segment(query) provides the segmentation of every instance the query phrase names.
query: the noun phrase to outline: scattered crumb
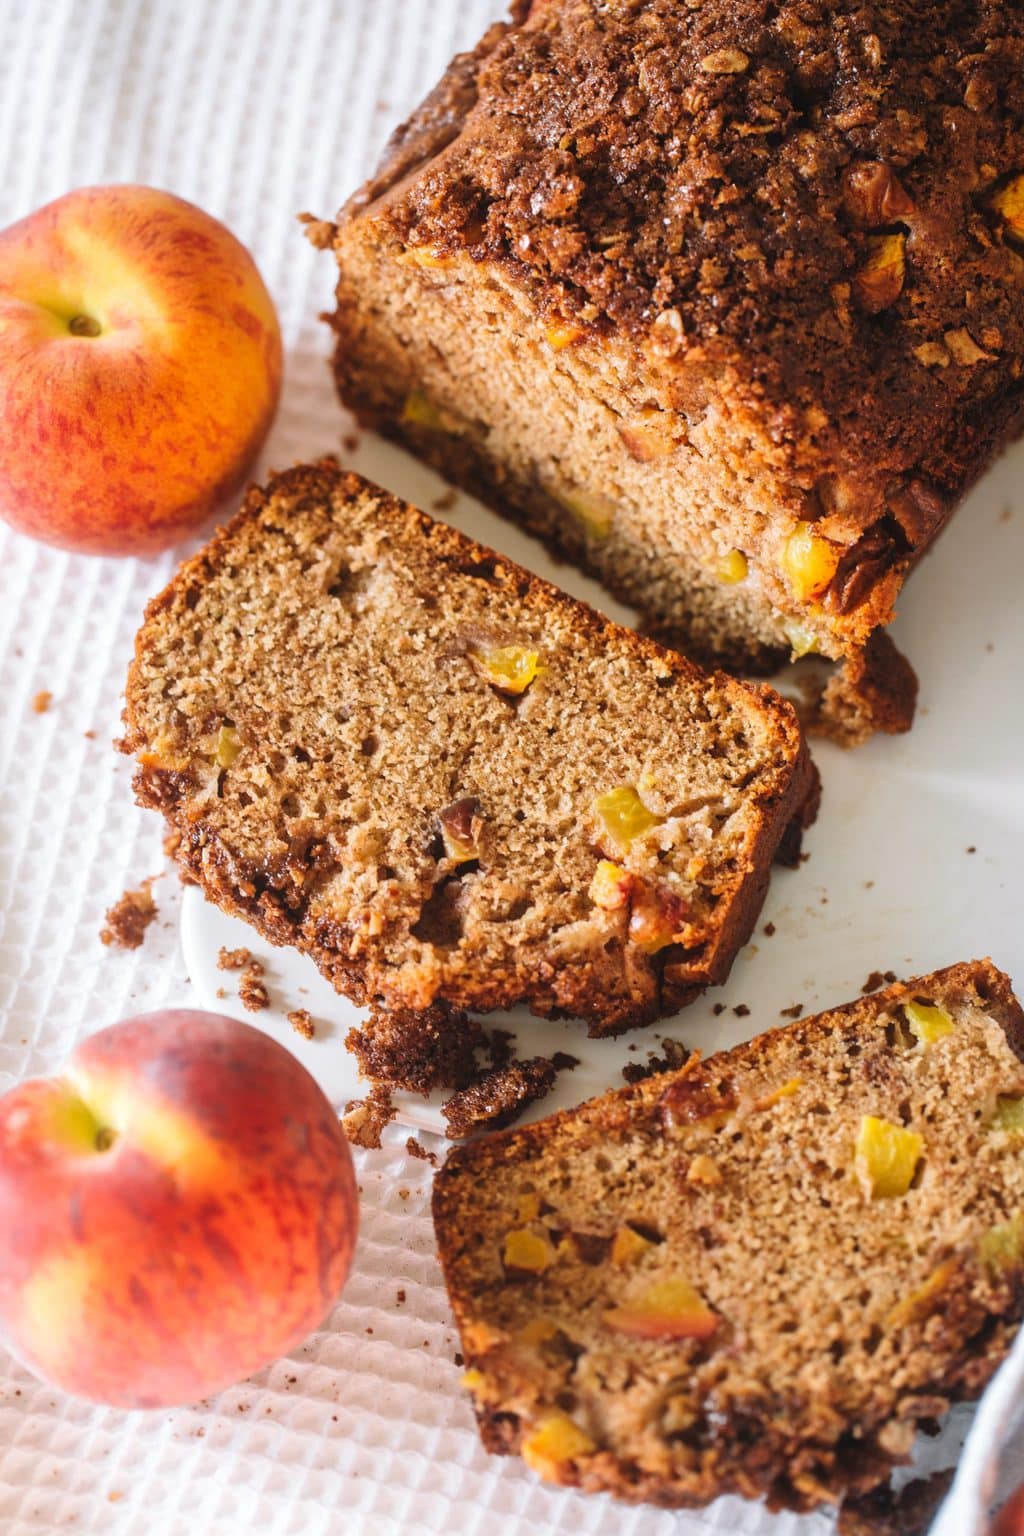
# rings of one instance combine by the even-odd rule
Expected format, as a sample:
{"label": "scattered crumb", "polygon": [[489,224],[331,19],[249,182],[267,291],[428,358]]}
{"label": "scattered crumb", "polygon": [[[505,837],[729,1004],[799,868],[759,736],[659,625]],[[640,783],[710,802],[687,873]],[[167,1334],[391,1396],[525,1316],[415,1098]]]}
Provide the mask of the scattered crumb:
{"label": "scattered crumb", "polygon": [[803,1004],[798,1003],[786,1008],[780,1010],[780,1016],[794,1020],[799,1018],[803,1012]]}
{"label": "scattered crumb", "polygon": [[1005,524],[1011,520],[1013,515],[1012,505],[1006,504],[1000,513],[998,521]]}
{"label": "scattered crumb", "polygon": [[53,700],[53,693],[47,690],[43,690],[36,693],[32,701],[32,709],[37,714],[44,714],[49,710]]}
{"label": "scattered crumb", "polygon": [[971,855],[975,854],[977,850],[975,845],[971,845],[966,848],[966,853]]}
{"label": "scattered crumb", "polygon": [[88,740],[96,740],[96,731],[91,729],[90,729],[83,732],[84,738]]}
{"label": "scattered crumb", "polygon": [[514,1121],[525,1107],[546,1095],[553,1086],[557,1072],[553,1060],[544,1056],[522,1061],[514,1061],[486,1073],[468,1087],[453,1095],[442,1107],[448,1136],[453,1139],[464,1137],[479,1129],[501,1127]]}
{"label": "scattered crumb", "polygon": [[396,1111],[392,1102],[389,1086],[382,1084],[375,1084],[365,1100],[352,1102],[346,1106],[346,1112],[342,1119],[342,1126],[349,1141],[358,1146],[371,1149],[379,1148],[381,1144],[381,1134],[386,1125],[394,1118]]}
{"label": "scattered crumb", "polygon": [[225,971],[231,971],[242,970],[251,965],[256,965],[260,963],[255,961],[249,949],[243,947],[232,951],[223,946],[219,951],[217,963],[218,969]]}
{"label": "scattered crumb", "polygon": [[457,492],[451,488],[432,500],[431,505],[432,510],[438,512],[444,512],[449,511],[456,505],[457,499]]}
{"label": "scattered crumb", "polygon": [[124,1496],[123,1492],[118,1490],[114,1490],[107,1494],[108,1502],[115,1503],[120,1501]]}
{"label": "scattered crumb", "polygon": [[403,1305],[406,1300],[406,1290],[401,1288],[396,1291],[396,1303],[399,1305]]}
{"label": "scattered crumb", "polygon": [[399,1199],[406,1200],[410,1197],[410,1190],[406,1188],[400,1188],[398,1192]]}
{"label": "scattered crumb", "polygon": [[301,1008],[292,1011],[287,1014],[288,1021],[300,1036],[311,1041],[315,1036],[315,1024],[308,1010]]}
{"label": "scattered crumb", "polygon": [[409,1154],[421,1160],[429,1162],[433,1167],[438,1168],[438,1160],[435,1153],[424,1148],[415,1137],[410,1136],[406,1143],[406,1148]]}
{"label": "scattered crumb", "polygon": [[223,987],[218,987],[215,994],[218,999],[223,999],[227,997],[227,990]]}
{"label": "scattered crumb", "polygon": [[114,946],[125,949],[136,949],[141,946],[147,929],[159,913],[152,895],[151,886],[156,876],[142,882],[139,889],[126,891],[118,901],[108,909],[105,915],[105,925],[100,932],[101,942],[107,946]]}
{"label": "scattered crumb", "polygon": [[347,454],[352,455],[359,449],[361,439],[358,435],[354,433],[343,435],[342,442],[343,448]]}
{"label": "scattered crumb", "polygon": [[567,1053],[556,1051],[551,1058],[556,1071],[572,1070],[579,1065],[579,1059]]}
{"label": "scattered crumb", "polygon": [[776,928],[773,922],[767,922],[763,928],[763,933],[767,936],[772,937],[776,932]]}
{"label": "scattered crumb", "polygon": [[861,994],[869,994],[881,988],[884,983],[884,978],[883,973],[877,970],[873,970],[867,977],[861,988]]}
{"label": "scattered crumb", "polygon": [[263,978],[263,967],[261,962],[254,960],[245,968],[240,977],[238,987],[238,997],[245,1009],[254,1012],[262,1011],[270,1006],[269,992]]}
{"label": "scattered crumb", "polygon": [[987,653],[993,653],[995,649],[994,642],[986,642],[985,649]]}
{"label": "scattered crumb", "polygon": [[330,249],[333,243],[335,232],[335,225],[329,221],[317,218],[313,215],[308,213],[300,213],[297,220],[304,225],[304,233],[306,237],[315,248],[323,250]]}
{"label": "scattered crumb", "polygon": [[732,1010],[736,1017],[743,1018],[749,1016],[751,1010],[748,1005],[741,1003],[740,1005],[736,1005]]}
{"label": "scattered crumb", "polygon": [[820,904],[828,904],[828,900],[829,900],[828,896],[823,894],[820,899]]}
{"label": "scattered crumb", "polygon": [[453,1358],[453,1362],[457,1368],[462,1368],[466,1362],[464,1356],[461,1352],[455,1351]]}
{"label": "scattered crumb", "polygon": [[869,890],[873,889],[875,883],[873,880],[869,880],[864,883],[864,889]]}
{"label": "scattered crumb", "polygon": [[712,1011],[714,1016],[718,1017],[725,1012],[726,1006],[723,1002],[716,1002],[713,1006]]}
{"label": "scattered crumb", "polygon": [[681,1042],[668,1038],[663,1038],[661,1043],[663,1052],[661,1056],[652,1051],[648,1052],[647,1063],[628,1062],[621,1068],[621,1074],[627,1083],[633,1084],[653,1075],[680,1068],[687,1062],[691,1053]]}

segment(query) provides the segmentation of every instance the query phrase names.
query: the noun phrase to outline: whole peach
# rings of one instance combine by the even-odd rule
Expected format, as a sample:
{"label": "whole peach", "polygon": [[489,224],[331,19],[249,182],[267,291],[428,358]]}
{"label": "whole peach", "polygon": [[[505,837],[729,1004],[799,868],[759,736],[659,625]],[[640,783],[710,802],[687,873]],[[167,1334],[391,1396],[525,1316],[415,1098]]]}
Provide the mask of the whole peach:
{"label": "whole peach", "polygon": [[269,429],[281,390],[282,346],[275,308],[250,254],[223,225],[197,207],[166,192],[142,186],[102,186],[74,190],[0,232],[0,515],[22,532],[78,552],[139,555],[166,547],[194,527],[241,485]]}
{"label": "whole peach", "polygon": [[347,1276],[357,1231],[357,1202],[349,1148],[332,1107],[305,1068],[266,1033],[226,1017],[193,1011],[166,1011],[128,1019],[92,1035],[73,1053],[60,1077],[26,1081],[0,1101],[0,1330],[17,1356],[42,1378],[72,1394],[125,1408],[177,1405],[222,1389],[285,1353],[320,1323]]}

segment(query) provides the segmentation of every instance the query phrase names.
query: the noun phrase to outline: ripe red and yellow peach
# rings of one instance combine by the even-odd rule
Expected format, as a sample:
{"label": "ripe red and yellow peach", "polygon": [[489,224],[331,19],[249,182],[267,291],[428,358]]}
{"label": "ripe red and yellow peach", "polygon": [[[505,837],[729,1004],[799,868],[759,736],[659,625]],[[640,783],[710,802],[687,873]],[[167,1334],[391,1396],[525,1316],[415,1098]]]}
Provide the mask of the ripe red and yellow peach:
{"label": "ripe red and yellow peach", "polygon": [[278,402],[283,350],[275,308],[250,254],[223,225],[197,207],[166,192],[142,186],[102,186],[74,190],[0,232],[0,515],[23,533],[80,552],[139,555],[166,547],[199,524],[242,484],[266,435]]}
{"label": "ripe red and yellow peach", "polygon": [[16,1355],[39,1376],[72,1394],[131,1409],[189,1402],[226,1387],[285,1353],[319,1325],[347,1276],[357,1231],[357,1202],[350,1153],[336,1115],[315,1081],[294,1057],[265,1033],[226,1017],[189,1011],[170,1011],[132,1018],[95,1034],[76,1050],[59,1077],[24,1082],[0,1100],[0,1331]]}

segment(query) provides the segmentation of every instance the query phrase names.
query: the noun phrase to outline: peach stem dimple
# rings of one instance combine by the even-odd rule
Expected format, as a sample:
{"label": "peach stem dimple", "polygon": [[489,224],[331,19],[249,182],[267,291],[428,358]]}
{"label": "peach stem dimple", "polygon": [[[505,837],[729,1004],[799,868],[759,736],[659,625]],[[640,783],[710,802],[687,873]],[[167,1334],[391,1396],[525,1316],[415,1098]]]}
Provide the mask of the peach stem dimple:
{"label": "peach stem dimple", "polygon": [[77,337],[87,337],[91,338],[98,337],[101,333],[102,329],[98,321],[93,316],[82,314],[77,314],[68,321],[68,329],[71,334]]}
{"label": "peach stem dimple", "polygon": [[76,1082],[70,1072],[65,1078],[71,1091],[58,1095],[54,1108],[53,1133],[69,1148],[86,1155],[109,1150],[117,1139],[117,1130],[107,1122],[107,1116],[93,1108],[90,1084]]}

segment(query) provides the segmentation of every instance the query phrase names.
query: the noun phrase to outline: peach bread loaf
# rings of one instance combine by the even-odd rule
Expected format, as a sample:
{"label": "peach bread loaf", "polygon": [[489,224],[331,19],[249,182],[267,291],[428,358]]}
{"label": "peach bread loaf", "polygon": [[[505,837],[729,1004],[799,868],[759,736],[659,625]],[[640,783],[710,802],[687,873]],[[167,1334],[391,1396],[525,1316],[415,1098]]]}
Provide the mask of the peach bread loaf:
{"label": "peach bread loaf", "polygon": [[520,0],[395,134],[377,173],[331,223],[312,221],[309,233],[338,260],[335,372],[341,396],[363,421],[393,437],[598,576],[663,639],[736,668],[763,669],[810,651],[842,663],[822,702],[828,730],[847,741],[910,724],[916,681],[883,632],[904,579],[971,484],[1024,418],[1024,10],[1003,0],[895,4],[888,0],[706,0],[701,4]]}

